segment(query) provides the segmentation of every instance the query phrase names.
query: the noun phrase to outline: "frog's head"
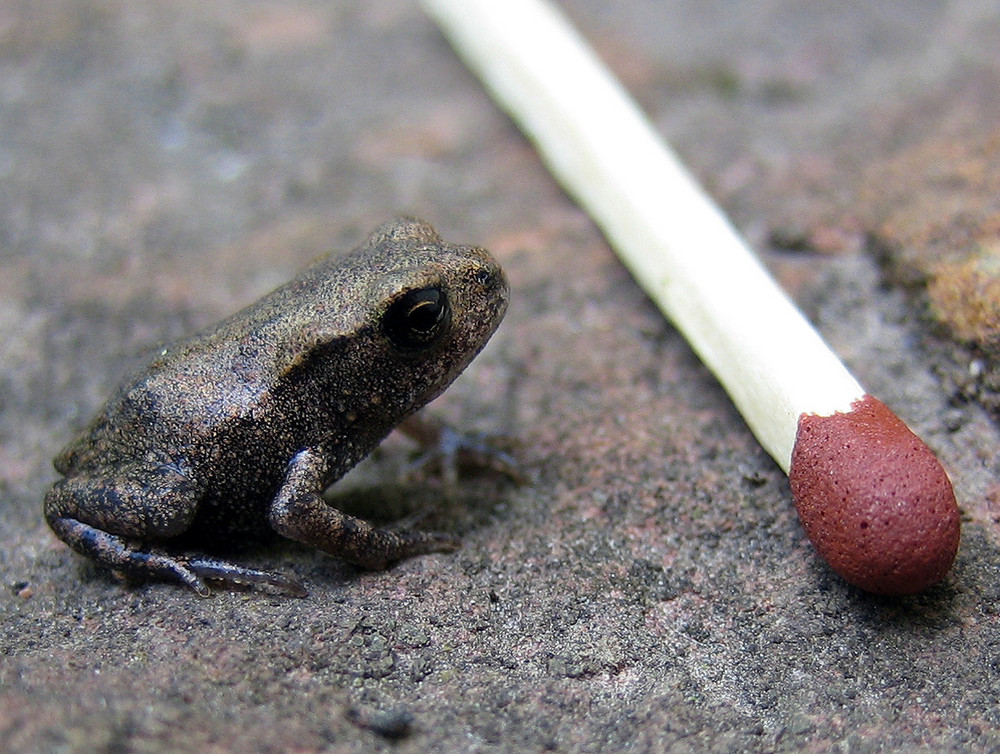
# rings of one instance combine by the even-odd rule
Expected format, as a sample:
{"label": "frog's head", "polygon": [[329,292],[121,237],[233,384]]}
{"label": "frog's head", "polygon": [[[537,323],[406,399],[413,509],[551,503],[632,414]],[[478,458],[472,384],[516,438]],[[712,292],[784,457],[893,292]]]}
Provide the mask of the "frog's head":
{"label": "frog's head", "polygon": [[508,303],[508,283],[498,263],[483,249],[444,243],[430,225],[414,219],[401,219],[380,227],[361,248],[344,257],[323,259],[303,276],[276,292],[257,315],[263,321],[254,338],[266,341],[277,322],[275,351],[288,385],[308,386],[309,392],[328,405],[333,414],[345,418],[355,438],[363,426],[366,437],[382,436],[400,421],[439,395],[483,348],[500,323]]}
{"label": "frog's head", "polygon": [[370,330],[367,340],[376,363],[371,365],[374,373],[391,375],[392,384],[383,385],[382,393],[393,394],[402,403],[411,402],[410,410],[415,410],[441,393],[483,348],[502,320],[508,304],[508,282],[498,262],[482,248],[445,244],[432,227],[420,221],[406,218],[387,224],[374,233],[362,251],[371,270],[379,270],[371,281],[368,296]]}

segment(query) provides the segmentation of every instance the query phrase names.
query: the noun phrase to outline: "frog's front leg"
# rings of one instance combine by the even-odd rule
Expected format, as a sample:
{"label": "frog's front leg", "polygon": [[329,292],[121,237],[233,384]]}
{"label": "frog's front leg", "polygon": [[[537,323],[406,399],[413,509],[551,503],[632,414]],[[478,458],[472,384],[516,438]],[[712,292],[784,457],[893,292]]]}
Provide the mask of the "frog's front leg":
{"label": "frog's front leg", "polygon": [[364,568],[383,569],[395,561],[421,554],[452,551],[458,548],[459,540],[446,534],[378,528],[365,521],[340,512],[328,504],[321,496],[328,478],[330,455],[317,447],[299,451],[290,461],[285,479],[272,504],[270,511],[270,525],[281,535],[312,546]]}
{"label": "frog's front leg", "polygon": [[503,474],[519,485],[525,481],[524,476],[516,461],[509,455],[491,444],[488,439],[458,432],[422,412],[406,418],[396,429],[409,437],[423,447],[423,452],[410,468],[415,471],[434,466],[439,466],[444,490],[449,499],[455,497],[458,489],[459,468],[469,467],[480,470],[490,470]]}
{"label": "frog's front leg", "polygon": [[201,578],[181,560],[143,547],[133,541],[167,540],[187,530],[196,513],[198,493],[196,486],[175,466],[166,464],[152,468],[136,464],[132,467],[118,468],[113,476],[82,474],[70,476],[58,481],[46,495],[44,509],[46,521],[55,534],[74,550],[117,572],[144,577],[157,577],[181,582],[201,594],[207,594],[208,590]]}

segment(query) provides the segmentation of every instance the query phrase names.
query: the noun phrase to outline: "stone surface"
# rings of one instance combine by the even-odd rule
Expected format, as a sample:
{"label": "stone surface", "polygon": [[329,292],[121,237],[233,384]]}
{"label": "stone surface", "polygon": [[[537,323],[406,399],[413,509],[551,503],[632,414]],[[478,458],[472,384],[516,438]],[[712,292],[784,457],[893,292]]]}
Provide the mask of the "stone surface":
{"label": "stone surface", "polygon": [[[13,0],[0,11],[0,497],[2,659],[0,663],[0,748],[21,751],[394,751],[834,750],[987,750],[1000,745],[1000,677],[995,666],[1000,632],[1000,478],[988,388],[960,392],[952,363],[989,371],[992,357],[937,331],[920,297],[898,288],[895,260],[936,253],[908,202],[927,196],[947,233],[960,233],[964,207],[991,207],[990,184],[949,195],[912,159],[877,207],[869,188],[880,170],[936,139],[954,138],[952,154],[974,153],[995,173],[992,129],[1000,13],[986,2],[793,5],[786,0],[653,3],[574,0],[564,6],[868,389],[901,416],[936,452],[954,481],[965,524],[956,567],[939,587],[907,599],[874,598],[849,587],[816,556],[797,521],[786,478],[757,445],[717,384],[634,284],[592,224],[560,191],[525,140],[495,107],[414,4],[387,2],[151,2],[147,0]],[[39,501],[54,478],[50,460],[140,353],[251,302],[329,248],[350,248],[382,221],[402,211],[425,217],[448,239],[482,244],[499,256],[513,284],[509,316],[486,351],[432,409],[457,426],[510,435],[529,479],[520,488],[488,476],[467,479],[457,500],[444,504],[438,483],[397,481],[410,447],[394,439],[335,496],[358,512],[430,513],[422,525],[460,534],[463,550],[411,560],[385,573],[365,573],[291,544],[254,552],[247,563],[296,575],[312,589],[307,601],[224,591],[205,601],[169,584],[122,585],[70,553],[43,525]],[[884,220],[895,210],[897,233],[888,239]]]}

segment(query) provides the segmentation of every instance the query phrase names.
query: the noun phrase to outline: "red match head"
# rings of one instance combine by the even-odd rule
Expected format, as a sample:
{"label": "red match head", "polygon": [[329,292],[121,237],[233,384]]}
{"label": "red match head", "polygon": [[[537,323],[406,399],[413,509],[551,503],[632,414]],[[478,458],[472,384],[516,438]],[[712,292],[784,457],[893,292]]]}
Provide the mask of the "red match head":
{"label": "red match head", "polygon": [[955,559],[960,537],[959,513],[952,485],[933,452],[893,413],[879,400],[867,395],[847,412],[829,416],[801,415],[789,471],[792,493],[804,530],[823,558],[847,581],[872,593],[900,595],[918,592],[942,579]]}

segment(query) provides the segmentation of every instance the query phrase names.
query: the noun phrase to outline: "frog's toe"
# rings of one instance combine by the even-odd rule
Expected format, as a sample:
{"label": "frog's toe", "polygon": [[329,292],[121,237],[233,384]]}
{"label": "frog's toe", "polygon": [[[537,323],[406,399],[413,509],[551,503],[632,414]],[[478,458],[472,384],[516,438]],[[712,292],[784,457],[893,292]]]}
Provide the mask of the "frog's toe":
{"label": "frog's toe", "polygon": [[[363,568],[373,570],[382,570],[399,561],[421,555],[453,552],[461,548],[461,540],[453,535],[441,532],[418,531],[406,528],[399,528],[395,525],[387,528],[370,528],[371,537],[363,549],[353,547],[351,551],[336,553],[345,559]],[[367,522],[360,522],[368,527]]]}
{"label": "frog's toe", "polygon": [[134,551],[132,561],[127,567],[126,573],[144,576],[151,576],[181,583],[189,588],[201,597],[211,597],[211,591],[197,572],[187,566],[183,561],[164,553]]}
{"label": "frog's toe", "polygon": [[202,579],[217,581],[233,586],[243,584],[263,584],[273,587],[290,596],[299,598],[307,596],[308,592],[301,583],[276,573],[242,567],[225,561],[205,556],[191,556],[184,559],[188,569]]}
{"label": "frog's toe", "polygon": [[407,543],[408,552],[407,557],[411,555],[454,552],[460,548],[462,543],[460,538],[447,533],[435,532],[416,531],[409,529],[398,529],[393,527],[389,530]]}

